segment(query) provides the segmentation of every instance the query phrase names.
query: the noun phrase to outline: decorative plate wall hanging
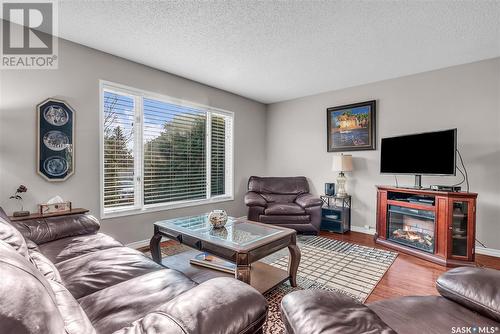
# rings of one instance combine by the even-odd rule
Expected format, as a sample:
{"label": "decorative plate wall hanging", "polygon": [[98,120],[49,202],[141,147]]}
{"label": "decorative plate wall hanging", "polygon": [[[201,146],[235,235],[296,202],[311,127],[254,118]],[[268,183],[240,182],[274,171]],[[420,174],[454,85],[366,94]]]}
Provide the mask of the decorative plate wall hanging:
{"label": "decorative plate wall hanging", "polygon": [[48,181],[64,181],[74,173],[74,121],[75,113],[73,109],[64,101],[53,99],[48,99],[37,105],[38,134],[37,137],[37,172]]}

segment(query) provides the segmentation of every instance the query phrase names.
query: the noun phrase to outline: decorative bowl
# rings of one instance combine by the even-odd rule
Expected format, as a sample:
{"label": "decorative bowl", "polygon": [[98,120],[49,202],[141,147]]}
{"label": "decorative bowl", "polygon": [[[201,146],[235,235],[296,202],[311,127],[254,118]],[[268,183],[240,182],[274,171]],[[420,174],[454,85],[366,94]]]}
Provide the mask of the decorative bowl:
{"label": "decorative bowl", "polygon": [[211,225],[215,229],[224,227],[228,219],[227,213],[223,210],[213,210],[213,211],[209,213],[208,218]]}

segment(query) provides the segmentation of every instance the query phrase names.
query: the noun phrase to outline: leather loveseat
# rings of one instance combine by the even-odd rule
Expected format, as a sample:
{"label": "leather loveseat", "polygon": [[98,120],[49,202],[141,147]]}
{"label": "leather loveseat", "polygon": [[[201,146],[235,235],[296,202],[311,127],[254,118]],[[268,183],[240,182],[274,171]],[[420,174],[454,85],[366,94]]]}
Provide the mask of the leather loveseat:
{"label": "leather loveseat", "polygon": [[248,191],[245,197],[245,203],[248,207],[248,213],[247,217],[249,220],[278,225],[294,229],[298,232],[310,234],[318,234],[320,229],[321,217],[321,209],[322,203],[321,199],[309,193],[309,186],[306,177],[264,177],[250,176],[248,183]]}
{"label": "leather loveseat", "polygon": [[420,333],[431,334],[454,333],[500,333],[500,271],[492,269],[467,267],[451,269],[439,277],[436,285],[441,296],[412,296],[379,301],[363,305],[346,296],[333,292],[318,290],[307,290],[290,293],[282,299],[282,318],[288,334],[331,334],[335,333],[352,334],[364,333],[401,334],[411,334]]}
{"label": "leather loveseat", "polygon": [[161,266],[140,252],[124,246],[110,236],[98,232],[99,221],[90,215],[76,215],[18,222],[11,222],[0,207],[0,332],[15,334],[68,334],[113,333],[128,334],[151,333],[179,334],[194,333],[261,333],[267,310],[266,299],[252,287],[232,278],[217,278],[198,284],[178,271]]}

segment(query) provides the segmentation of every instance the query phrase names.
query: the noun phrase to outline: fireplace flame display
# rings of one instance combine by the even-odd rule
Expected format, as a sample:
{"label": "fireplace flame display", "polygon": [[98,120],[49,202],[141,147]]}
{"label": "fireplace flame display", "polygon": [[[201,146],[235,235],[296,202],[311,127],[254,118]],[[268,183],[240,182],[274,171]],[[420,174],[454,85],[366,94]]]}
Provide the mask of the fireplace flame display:
{"label": "fireplace flame display", "polygon": [[415,242],[421,244],[425,244],[429,247],[432,247],[433,243],[433,237],[428,234],[425,234],[420,232],[412,231],[407,227],[406,226],[403,230],[399,229],[395,230],[393,233],[393,238],[398,239],[396,238],[403,239],[404,239],[410,242]]}
{"label": "fireplace flame display", "polygon": [[434,220],[427,217],[418,217],[407,215],[400,213],[395,213],[390,215],[388,223],[389,223],[389,228],[387,232],[387,238],[406,245],[433,253],[434,251],[434,232],[435,224]]}

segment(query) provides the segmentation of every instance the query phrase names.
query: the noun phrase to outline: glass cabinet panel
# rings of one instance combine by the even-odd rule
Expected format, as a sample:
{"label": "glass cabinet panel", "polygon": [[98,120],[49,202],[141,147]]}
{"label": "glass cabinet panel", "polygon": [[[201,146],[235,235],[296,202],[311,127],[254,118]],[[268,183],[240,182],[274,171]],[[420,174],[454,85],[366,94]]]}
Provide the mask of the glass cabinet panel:
{"label": "glass cabinet panel", "polygon": [[469,203],[465,201],[463,202],[453,202],[452,221],[451,231],[452,233],[452,256],[467,256],[467,252],[468,226],[468,215]]}

